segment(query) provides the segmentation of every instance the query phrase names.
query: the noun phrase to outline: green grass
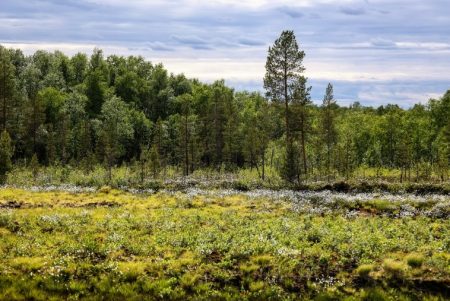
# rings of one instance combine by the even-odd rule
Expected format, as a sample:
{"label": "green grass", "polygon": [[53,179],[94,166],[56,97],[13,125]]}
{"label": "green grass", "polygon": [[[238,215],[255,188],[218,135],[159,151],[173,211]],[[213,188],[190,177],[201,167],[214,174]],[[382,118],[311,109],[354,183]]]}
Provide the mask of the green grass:
{"label": "green grass", "polygon": [[[0,189],[0,300],[125,300],[302,300],[306,299],[329,300],[345,299],[352,300],[444,300],[448,298],[450,279],[450,219],[432,219],[424,216],[397,218],[381,215],[361,215],[346,217],[338,212],[326,215],[299,214],[294,211],[291,203],[250,197],[241,194],[226,196],[189,196],[183,193],[133,194],[105,187],[96,192],[88,193],[48,192],[33,192],[17,189]],[[385,203],[374,200],[373,207],[391,210]],[[13,210],[9,204],[21,204]]]}
{"label": "green grass", "polygon": [[175,167],[167,167],[155,178],[147,174],[142,182],[140,166],[131,164],[112,168],[112,180],[109,181],[108,172],[103,166],[99,165],[92,166],[88,171],[75,166],[55,166],[41,167],[37,175],[33,177],[31,170],[20,165],[15,165],[14,169],[8,173],[6,184],[10,186],[21,187],[60,185],[72,185],[84,187],[96,187],[109,186],[117,188],[131,188],[160,190],[161,189],[181,190],[191,187],[196,187],[204,189],[232,189],[243,191],[265,188],[272,189],[315,190],[313,191],[330,190],[341,192],[373,192],[388,191],[394,193],[401,193],[405,192],[423,194],[431,193],[442,194],[450,194],[450,178],[443,182],[435,175],[425,179],[417,179],[413,178],[409,181],[400,182],[395,170],[383,170],[380,177],[374,176],[374,168],[367,168],[357,171],[348,179],[335,175],[328,182],[327,177],[311,174],[299,184],[287,183],[281,179],[277,170],[273,167],[267,167],[264,182],[256,169],[239,169],[232,171],[205,169],[199,169],[187,177],[182,177],[182,169]]}

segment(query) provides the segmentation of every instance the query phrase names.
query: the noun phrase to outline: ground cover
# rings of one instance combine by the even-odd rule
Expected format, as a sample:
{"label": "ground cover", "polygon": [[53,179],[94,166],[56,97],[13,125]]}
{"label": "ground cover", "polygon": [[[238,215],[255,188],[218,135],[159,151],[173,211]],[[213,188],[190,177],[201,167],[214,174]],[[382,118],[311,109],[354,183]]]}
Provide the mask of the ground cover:
{"label": "ground cover", "polygon": [[68,187],[67,191],[36,188],[29,190],[6,188],[0,189],[0,300],[32,299],[37,300],[59,299],[116,300],[130,299],[169,300],[297,300],[308,299],[329,300],[346,298],[350,300],[444,300],[450,296],[450,197],[443,195],[390,194],[384,193],[349,194],[326,191],[308,192],[261,190],[250,191],[189,189],[182,191],[123,191],[104,187],[100,189]]}

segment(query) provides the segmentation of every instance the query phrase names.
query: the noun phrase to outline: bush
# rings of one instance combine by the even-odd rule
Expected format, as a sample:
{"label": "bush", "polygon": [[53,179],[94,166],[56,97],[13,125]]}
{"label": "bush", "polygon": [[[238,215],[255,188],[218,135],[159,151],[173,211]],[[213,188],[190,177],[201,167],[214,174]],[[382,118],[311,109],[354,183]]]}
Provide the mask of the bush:
{"label": "bush", "polygon": [[400,261],[398,261],[390,259],[386,259],[383,263],[383,267],[385,272],[389,275],[394,278],[402,278],[405,272],[406,268],[406,266]]}
{"label": "bush", "polygon": [[333,184],[333,190],[337,192],[346,192],[350,191],[351,187],[347,182],[346,182],[341,181]]}
{"label": "bush", "polygon": [[365,279],[369,278],[369,274],[374,270],[374,265],[372,264],[361,264],[356,270],[357,275],[361,278],[364,279]]}
{"label": "bush", "polygon": [[100,193],[109,194],[111,191],[111,187],[109,186],[102,186],[99,190]]}
{"label": "bush", "polygon": [[364,292],[361,297],[362,297],[361,300],[368,301],[381,301],[388,300],[389,298],[389,297],[382,289],[378,288],[374,288],[372,289],[368,289],[370,290]]}
{"label": "bush", "polygon": [[248,191],[250,190],[249,186],[245,183],[241,181],[235,181],[231,184],[231,188],[240,191]]}
{"label": "bush", "polygon": [[408,254],[410,255],[406,256],[406,261],[409,267],[410,266],[412,268],[419,268],[422,266],[424,259],[425,258],[421,255],[412,253],[414,254]]}
{"label": "bush", "polygon": [[263,290],[264,286],[265,285],[263,281],[258,281],[254,282],[251,282],[249,286],[249,290],[253,292],[255,292]]}

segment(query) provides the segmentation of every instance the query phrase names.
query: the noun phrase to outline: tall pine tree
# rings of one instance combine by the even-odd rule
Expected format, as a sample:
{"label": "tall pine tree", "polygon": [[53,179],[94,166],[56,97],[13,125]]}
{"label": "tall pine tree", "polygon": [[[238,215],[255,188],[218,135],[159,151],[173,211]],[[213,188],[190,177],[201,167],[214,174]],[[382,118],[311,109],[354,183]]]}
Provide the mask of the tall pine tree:
{"label": "tall pine tree", "polygon": [[286,138],[286,159],[284,163],[283,173],[286,180],[293,181],[298,178],[298,170],[296,162],[296,157],[293,144],[293,137],[291,132],[290,111],[289,104],[292,102],[294,94],[299,88],[299,83],[301,83],[302,75],[305,69],[303,65],[303,59],[305,55],[304,51],[300,50],[293,31],[283,31],[272,47],[269,47],[268,55],[266,63],[266,72],[264,80],[264,86],[267,92],[267,95],[272,101],[284,104],[285,134]]}

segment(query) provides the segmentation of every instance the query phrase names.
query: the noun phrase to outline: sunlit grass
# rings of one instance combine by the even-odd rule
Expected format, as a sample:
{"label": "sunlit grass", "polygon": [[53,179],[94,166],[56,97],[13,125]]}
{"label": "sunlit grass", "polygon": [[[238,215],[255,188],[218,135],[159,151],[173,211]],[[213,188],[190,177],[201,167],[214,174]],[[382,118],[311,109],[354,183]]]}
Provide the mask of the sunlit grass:
{"label": "sunlit grass", "polygon": [[[361,206],[348,209],[343,205],[327,207],[329,211],[298,211],[296,205],[299,201],[287,197],[276,199],[268,193],[242,193],[221,191],[201,192],[162,192],[154,194],[134,193],[104,187],[94,192],[32,191],[17,189],[0,189],[0,299],[114,299],[184,300],[188,299],[251,300],[272,299],[276,300],[305,299],[324,297],[342,298],[352,296],[358,299],[372,293],[374,285],[379,289],[376,293],[392,297],[445,298],[450,275],[450,220],[446,218],[431,218],[424,214],[392,217],[383,213],[392,210],[384,201],[367,199]],[[304,201],[319,207],[330,202],[325,194]],[[429,283],[429,288],[416,287],[420,283]],[[368,216],[368,206],[375,210]]]}

